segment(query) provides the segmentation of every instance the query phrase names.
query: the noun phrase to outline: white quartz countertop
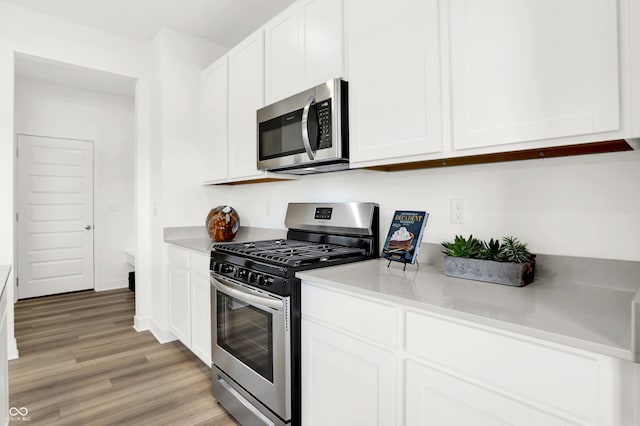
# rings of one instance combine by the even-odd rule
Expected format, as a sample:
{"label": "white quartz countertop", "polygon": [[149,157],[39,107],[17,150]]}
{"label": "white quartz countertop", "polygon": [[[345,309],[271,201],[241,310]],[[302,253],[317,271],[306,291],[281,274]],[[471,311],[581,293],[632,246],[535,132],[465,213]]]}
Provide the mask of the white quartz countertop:
{"label": "white quartz countertop", "polygon": [[[297,277],[314,283],[419,309],[471,321],[522,334],[627,360],[635,360],[632,319],[632,304],[638,290],[631,285],[621,285],[616,288],[577,284],[575,279],[567,274],[551,273],[542,266],[539,279],[537,269],[535,282],[523,287],[513,287],[444,276],[440,265],[434,264],[422,265],[417,270],[415,265],[408,265],[404,273],[401,264],[392,262],[389,268],[383,258],[367,261],[307,271],[297,273]],[[638,262],[626,262],[623,266],[627,268],[625,274],[631,276],[638,271]]]}
{"label": "white quartz countertop", "polygon": [[[164,240],[165,242],[181,246],[196,251],[206,253],[210,253],[214,242],[212,242],[204,226],[200,227],[187,227],[165,228],[164,233]],[[241,226],[232,243],[286,238],[286,230],[254,227],[245,227]]]}
{"label": "white quartz countertop", "polygon": [[1,297],[6,289],[6,284],[12,267],[4,265],[0,265],[0,297]]}

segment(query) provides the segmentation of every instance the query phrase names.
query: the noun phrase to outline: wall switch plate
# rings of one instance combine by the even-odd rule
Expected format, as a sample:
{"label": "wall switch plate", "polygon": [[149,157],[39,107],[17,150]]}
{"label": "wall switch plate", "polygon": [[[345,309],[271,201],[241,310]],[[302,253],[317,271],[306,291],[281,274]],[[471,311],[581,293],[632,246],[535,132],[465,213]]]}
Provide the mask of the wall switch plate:
{"label": "wall switch plate", "polygon": [[451,224],[465,224],[464,200],[462,199],[451,199]]}

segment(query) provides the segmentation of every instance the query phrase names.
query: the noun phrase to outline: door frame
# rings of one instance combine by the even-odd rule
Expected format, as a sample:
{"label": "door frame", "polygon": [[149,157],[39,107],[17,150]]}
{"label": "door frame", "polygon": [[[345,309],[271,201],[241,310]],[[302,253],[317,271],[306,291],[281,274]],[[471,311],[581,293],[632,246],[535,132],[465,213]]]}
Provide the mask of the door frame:
{"label": "door frame", "polygon": [[19,227],[18,213],[20,195],[19,190],[19,168],[18,156],[19,151],[18,137],[23,136],[41,138],[49,138],[90,143],[93,145],[92,166],[92,192],[91,196],[92,210],[93,241],[92,245],[93,269],[92,273],[93,281],[93,289],[95,292],[97,280],[97,271],[96,258],[95,207],[96,175],[95,165],[96,167],[96,150],[97,144],[92,140],[34,134],[15,132],[13,160],[14,164],[14,186],[13,190],[14,200],[14,216],[13,214],[14,226],[14,283],[13,304],[19,300],[19,280],[20,276],[19,261],[21,255],[19,244]]}

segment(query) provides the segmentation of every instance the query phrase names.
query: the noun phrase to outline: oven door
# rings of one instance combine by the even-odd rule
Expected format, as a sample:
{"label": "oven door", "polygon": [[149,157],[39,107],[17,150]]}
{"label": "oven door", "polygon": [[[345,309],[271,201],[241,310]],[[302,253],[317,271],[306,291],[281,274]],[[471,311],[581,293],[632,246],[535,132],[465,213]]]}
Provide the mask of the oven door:
{"label": "oven door", "polygon": [[212,272],[211,277],[212,290],[211,294],[212,310],[212,360],[214,364],[247,392],[284,420],[288,421],[291,417],[291,368],[289,298],[266,293]]}

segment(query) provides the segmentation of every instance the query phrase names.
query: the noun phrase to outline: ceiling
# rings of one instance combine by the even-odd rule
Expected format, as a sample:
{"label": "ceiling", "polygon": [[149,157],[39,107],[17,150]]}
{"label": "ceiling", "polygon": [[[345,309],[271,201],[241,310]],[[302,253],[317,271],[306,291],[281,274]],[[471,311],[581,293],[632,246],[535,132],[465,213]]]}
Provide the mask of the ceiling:
{"label": "ceiling", "polygon": [[232,47],[253,31],[294,1],[293,0],[75,0],[2,0],[7,2],[122,36],[139,39],[152,39],[163,26],[195,35],[228,47]]}

